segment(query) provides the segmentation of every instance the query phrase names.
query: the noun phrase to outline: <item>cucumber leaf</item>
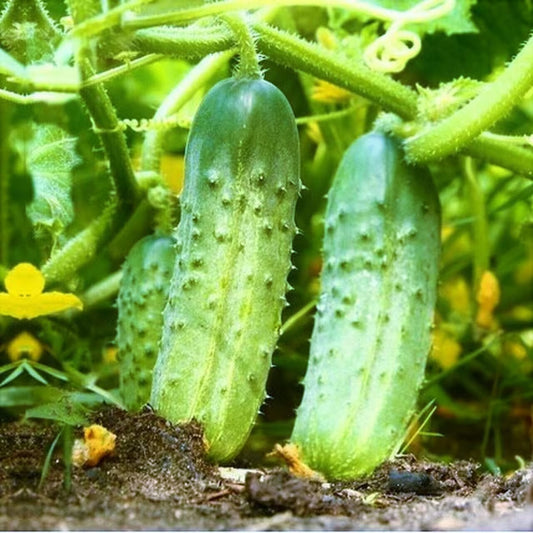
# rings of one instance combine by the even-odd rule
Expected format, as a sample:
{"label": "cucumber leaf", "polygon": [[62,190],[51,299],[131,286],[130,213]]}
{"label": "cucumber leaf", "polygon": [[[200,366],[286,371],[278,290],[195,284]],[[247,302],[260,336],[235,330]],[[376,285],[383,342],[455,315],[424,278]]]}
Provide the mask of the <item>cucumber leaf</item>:
{"label": "cucumber leaf", "polygon": [[[445,16],[424,22],[405,26],[409,29],[416,32],[421,36],[427,33],[443,32],[448,35],[464,33],[477,33],[477,28],[472,20],[470,10],[476,4],[477,0],[455,0],[455,5],[451,11]],[[405,11],[412,8],[418,4],[420,4],[420,0],[372,0],[371,3],[381,7],[401,11]],[[441,4],[445,3],[441,0]]]}
{"label": "cucumber leaf", "polygon": [[46,403],[27,409],[25,413],[25,418],[36,418],[53,420],[60,423],[74,426],[81,425],[87,425],[88,421],[87,417],[88,409],[78,402],[73,399],[72,395],[65,393],[57,400],[50,403]]}
{"label": "cucumber leaf", "polygon": [[27,214],[31,221],[37,238],[43,247],[52,250],[57,244],[61,244],[64,230],[73,219],[73,206],[71,196],[71,170],[81,161],[75,150],[76,139],[68,137],[62,129],[53,125],[46,125],[39,128],[27,148],[28,152],[27,167],[33,181],[34,195],[33,201],[27,206]]}
{"label": "cucumber leaf", "polygon": [[[476,4],[477,0],[455,0],[455,4],[452,10],[446,15],[422,22],[409,23],[403,28],[415,32],[421,37],[425,34],[429,34],[437,32],[443,32],[448,35],[467,33],[477,33],[477,28],[471,17],[471,8]],[[365,0],[365,4],[381,8],[393,10],[400,12],[406,12],[421,3],[420,0]],[[341,9],[330,11],[330,24],[332,28],[339,27],[346,22],[355,18],[365,22],[375,19],[371,16],[366,14],[357,13],[356,11]],[[438,7],[444,3],[444,0],[440,0],[442,1],[434,7]]]}

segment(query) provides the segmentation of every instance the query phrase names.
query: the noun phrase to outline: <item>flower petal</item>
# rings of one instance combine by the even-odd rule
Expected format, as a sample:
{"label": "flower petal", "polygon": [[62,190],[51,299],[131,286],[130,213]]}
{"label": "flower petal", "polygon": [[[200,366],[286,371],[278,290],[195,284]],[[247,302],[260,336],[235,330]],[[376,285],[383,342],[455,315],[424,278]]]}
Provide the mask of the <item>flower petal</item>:
{"label": "flower petal", "polygon": [[45,280],[43,275],[36,267],[29,263],[19,263],[9,271],[4,280],[4,284],[8,293],[17,296],[35,296],[43,292],[45,284]]}

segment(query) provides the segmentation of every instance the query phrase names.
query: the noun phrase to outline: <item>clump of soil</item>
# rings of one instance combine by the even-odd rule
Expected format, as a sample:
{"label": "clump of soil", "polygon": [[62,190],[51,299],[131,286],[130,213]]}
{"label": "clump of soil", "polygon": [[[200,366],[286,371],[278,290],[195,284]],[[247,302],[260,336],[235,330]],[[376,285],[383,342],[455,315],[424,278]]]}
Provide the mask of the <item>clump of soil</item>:
{"label": "clump of soil", "polygon": [[93,422],[104,426],[117,435],[115,452],[95,467],[73,469],[70,491],[65,490],[65,471],[59,448],[54,455],[45,481],[39,485],[47,453],[58,430],[44,423],[16,422],[0,424],[0,529],[22,530],[73,529],[137,530],[142,529],[266,530],[427,529],[533,529],[533,506],[532,502],[533,468],[523,469],[506,478],[483,474],[478,465],[465,461],[449,465],[419,461],[411,457],[383,465],[369,478],[348,483],[325,483],[295,478],[281,468],[260,469],[251,471],[219,469],[205,460],[201,428],[196,423],[175,427],[148,410],[135,415],[114,409],[106,409],[95,416]]}

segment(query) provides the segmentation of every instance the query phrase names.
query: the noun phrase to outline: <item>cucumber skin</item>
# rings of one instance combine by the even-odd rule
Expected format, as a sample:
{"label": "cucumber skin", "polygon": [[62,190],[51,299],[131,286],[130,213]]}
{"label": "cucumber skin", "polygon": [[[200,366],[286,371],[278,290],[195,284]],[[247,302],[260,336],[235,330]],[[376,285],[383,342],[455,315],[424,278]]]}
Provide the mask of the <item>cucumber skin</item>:
{"label": "cucumber skin", "polygon": [[155,370],[151,402],[159,414],[175,423],[196,419],[203,424],[209,457],[218,462],[228,461],[238,453],[247,439],[265,395],[265,385],[278,336],[285,299],[293,238],[296,231],[294,220],[295,205],[300,189],[298,135],[293,113],[281,91],[267,81],[247,79],[227,79],[218,83],[208,92],[194,119],[185,154],[185,185],[181,203],[182,215],[176,231],[178,255],[165,314],[161,348]]}
{"label": "cucumber skin", "polygon": [[138,241],[131,249],[123,265],[123,276],[121,280],[117,302],[118,311],[117,330],[117,343],[120,368],[119,389],[126,408],[133,411],[138,410],[149,401],[152,382],[152,372],[157,357],[163,321],[163,311],[166,301],[176,256],[175,242],[172,237],[150,235]]}
{"label": "cucumber skin", "polygon": [[311,341],[309,362],[304,381],[304,395],[297,413],[291,441],[299,446],[305,463],[330,479],[352,479],[369,473],[386,459],[400,445],[414,408],[431,344],[431,332],[436,293],[440,247],[440,210],[438,196],[430,175],[422,169],[407,166],[402,159],[402,152],[393,140],[380,133],[374,132],[362,136],[352,144],[343,157],[330,190],[326,209],[321,290]]}

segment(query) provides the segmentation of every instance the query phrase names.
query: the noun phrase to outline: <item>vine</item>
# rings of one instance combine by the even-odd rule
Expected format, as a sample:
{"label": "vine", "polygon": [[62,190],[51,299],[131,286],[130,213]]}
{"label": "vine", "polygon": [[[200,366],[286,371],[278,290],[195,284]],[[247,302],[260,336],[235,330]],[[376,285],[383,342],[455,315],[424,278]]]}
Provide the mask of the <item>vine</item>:
{"label": "vine", "polygon": [[495,81],[485,84],[478,95],[457,111],[437,124],[431,125],[412,138],[407,140],[405,146],[408,159],[412,162],[419,163],[440,159],[447,155],[457,152],[482,132],[508,113],[533,85],[533,33],[530,38],[518,54]]}
{"label": "vine", "polygon": [[260,57],[257,52],[256,47],[256,36],[252,31],[244,16],[233,14],[225,14],[222,18],[228,25],[234,33],[239,47],[240,60],[236,71],[235,76],[239,78],[252,78],[259,79],[263,78],[260,66]]}

